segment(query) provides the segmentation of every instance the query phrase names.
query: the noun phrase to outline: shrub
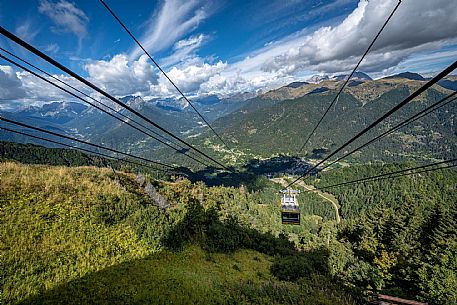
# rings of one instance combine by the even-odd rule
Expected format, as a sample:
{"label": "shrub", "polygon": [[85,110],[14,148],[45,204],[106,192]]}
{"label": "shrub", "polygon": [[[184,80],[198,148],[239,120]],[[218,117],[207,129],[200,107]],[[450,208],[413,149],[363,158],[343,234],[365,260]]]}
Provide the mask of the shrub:
{"label": "shrub", "polygon": [[320,249],[312,251],[284,257],[276,256],[273,264],[271,267],[272,274],[282,280],[295,281],[303,277],[307,277],[313,273],[328,274],[328,253],[326,249]]}

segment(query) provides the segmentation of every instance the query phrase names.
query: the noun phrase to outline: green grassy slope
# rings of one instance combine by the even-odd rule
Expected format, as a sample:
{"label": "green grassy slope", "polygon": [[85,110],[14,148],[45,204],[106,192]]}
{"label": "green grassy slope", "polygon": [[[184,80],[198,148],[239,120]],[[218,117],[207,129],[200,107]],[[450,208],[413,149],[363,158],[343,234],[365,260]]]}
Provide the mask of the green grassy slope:
{"label": "green grassy slope", "polygon": [[112,204],[116,200],[122,204],[141,204],[147,202],[147,198],[139,194],[131,193],[116,184],[115,180],[108,178],[110,173],[107,169],[50,167],[40,166],[27,166],[10,163],[1,163],[0,171],[2,179],[0,188],[1,208],[1,263],[3,272],[2,281],[3,297],[6,301],[13,302],[54,287],[62,283],[121,262],[145,256],[151,252],[143,241],[138,239],[133,229],[124,221],[105,223],[103,212],[104,206]]}
{"label": "green grassy slope", "polygon": [[272,259],[253,250],[241,250],[233,254],[213,254],[209,255],[196,246],[186,248],[180,252],[170,252],[166,251],[138,260],[122,263],[52,289],[37,297],[33,297],[25,301],[24,304],[165,304],[328,304],[351,304],[351,298],[341,293],[336,286],[323,277],[317,276],[295,283],[280,282],[272,277],[269,272]]}
{"label": "green grassy slope", "polygon": [[[298,233],[309,237],[311,244],[323,243],[324,238],[313,234],[323,223],[312,221],[299,227],[281,227],[275,206],[276,195],[272,192],[250,194],[241,188],[206,187],[201,184],[192,185],[188,182],[168,183],[152,182],[154,186],[171,205],[166,212],[155,205],[157,201],[146,195],[145,184],[131,174],[119,173],[115,176],[110,170],[91,167],[55,167],[4,162],[0,164],[1,183],[0,188],[0,270],[1,302],[7,304],[54,304],[58,303],[89,304],[238,304],[242,303],[267,304],[354,304],[355,300],[336,282],[331,281],[327,275],[313,272],[297,282],[281,282],[270,273],[274,253],[293,253],[293,247],[287,240],[275,238],[280,232],[289,233],[298,242]],[[231,215],[241,215],[239,224],[229,222]],[[197,197],[203,206],[193,204]]]}

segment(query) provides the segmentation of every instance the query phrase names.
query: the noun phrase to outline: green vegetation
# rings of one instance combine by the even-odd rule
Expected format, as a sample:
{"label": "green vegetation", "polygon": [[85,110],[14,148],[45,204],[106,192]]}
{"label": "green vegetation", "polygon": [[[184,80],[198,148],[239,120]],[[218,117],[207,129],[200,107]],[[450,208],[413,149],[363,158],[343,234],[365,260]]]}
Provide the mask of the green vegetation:
{"label": "green vegetation", "polygon": [[[348,186],[332,189],[342,206],[343,216],[346,220],[338,233],[338,246],[331,250],[341,258],[336,270],[332,271],[340,278],[361,287],[375,288],[389,294],[419,299],[434,304],[455,304],[457,300],[457,203],[457,171],[450,169],[387,180]],[[392,172],[412,165],[392,165],[382,166],[357,166],[324,173],[319,181],[313,181],[320,186],[329,185],[362,177],[370,176],[382,172]]]}
{"label": "green vegetation", "polygon": [[[127,191],[113,179],[106,179],[111,175],[108,169],[99,170],[84,168],[73,168],[17,165],[13,163],[1,163],[0,171],[2,179],[0,188],[1,220],[1,237],[2,295],[6,302],[14,302],[54,287],[65,281],[69,281],[115,264],[144,256],[151,252],[146,243],[137,238],[134,229],[119,215],[112,217],[120,207],[135,209],[146,209],[147,197]],[[112,207],[111,214],[103,213],[105,207]]]}
{"label": "green vegetation", "polygon": [[[271,101],[258,98],[237,111],[215,121],[213,125],[232,145],[239,154],[238,162],[260,157],[267,158],[281,154],[295,156],[309,132],[321,117],[327,106],[335,96],[336,92],[329,91],[324,93],[307,95],[292,99]],[[426,116],[380,141],[374,143],[349,159],[356,161],[385,162],[406,161],[414,159],[421,162],[437,159],[448,159],[456,157],[454,148],[457,144],[457,132],[456,125],[451,123],[457,114],[456,103],[452,103]],[[348,93],[341,94],[337,102],[315,133],[305,151],[307,157],[319,159],[322,155],[320,152],[332,150],[345,142],[358,132],[397,104],[410,94],[410,86],[400,84],[367,103]],[[429,90],[368,134],[355,142],[348,149],[357,147],[373,136],[382,132],[415,114],[431,104],[447,95],[435,88]],[[228,154],[213,149],[218,140],[209,133],[205,133],[198,140],[200,145],[205,145],[221,158]],[[374,82],[372,88],[376,93],[378,83]],[[255,103],[256,107],[251,106]]]}
{"label": "green vegetation", "polygon": [[[211,187],[184,179],[168,182],[154,180],[149,177],[89,167],[55,167],[4,162],[0,166],[2,181],[0,188],[0,255],[2,297],[4,303],[45,304],[63,303],[132,304],[144,303],[159,304],[170,302],[180,304],[360,304],[363,290],[374,289],[396,296],[422,300],[437,305],[451,304],[456,301],[457,248],[456,197],[457,173],[454,169],[332,189],[341,207],[343,222],[337,226],[331,204],[314,193],[302,193],[299,198],[302,209],[302,224],[298,226],[281,226],[278,208],[280,186],[262,178],[252,188],[216,186]],[[403,168],[411,164],[383,166],[353,166],[323,173],[319,178],[308,178],[307,184],[321,186]]]}
{"label": "green vegetation", "polygon": [[49,148],[31,144],[21,144],[12,142],[0,141],[0,160],[15,160],[23,163],[36,164],[62,165],[69,166],[107,166],[110,161],[106,159],[92,155],[88,155],[73,149],[53,148]]}
{"label": "green vegetation", "polygon": [[[293,243],[283,234],[275,204],[271,201],[272,191],[249,193],[244,188],[206,187],[201,183],[194,185],[185,179],[169,184],[125,173],[113,174],[110,170],[91,167],[54,167],[6,162],[0,164],[1,229],[0,233],[2,298],[5,303],[43,304],[68,303],[126,304],[143,303],[162,304],[171,301],[177,304],[237,304],[241,303],[274,304],[355,304],[355,300],[342,284],[332,281],[322,267],[293,283],[280,281],[275,276],[276,255],[291,257],[300,257]],[[158,207],[159,197],[171,204],[166,210]],[[308,230],[304,227],[286,228],[289,232]]]}
{"label": "green vegetation", "polygon": [[162,172],[158,172],[148,167],[106,158],[98,156],[94,154],[89,154],[73,149],[44,147],[39,145],[29,144],[23,144],[11,142],[0,141],[0,160],[14,160],[28,164],[37,164],[60,165],[74,167],[85,166],[109,167],[126,172],[131,172],[138,170],[148,173],[157,177],[166,178],[166,175]]}

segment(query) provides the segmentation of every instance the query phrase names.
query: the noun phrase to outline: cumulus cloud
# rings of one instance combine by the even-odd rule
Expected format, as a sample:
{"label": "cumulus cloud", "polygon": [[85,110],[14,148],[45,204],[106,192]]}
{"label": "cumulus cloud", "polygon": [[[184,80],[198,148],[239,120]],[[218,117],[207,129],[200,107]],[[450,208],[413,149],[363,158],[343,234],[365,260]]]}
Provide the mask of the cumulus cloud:
{"label": "cumulus cloud", "polygon": [[[300,44],[265,62],[262,68],[266,71],[277,71],[287,73],[291,73],[305,69],[323,72],[330,72],[346,71],[353,67],[368,46],[371,41],[396,4],[398,0],[361,0],[357,8],[338,25],[334,26],[321,27],[312,34],[302,37]],[[457,38],[457,6],[452,1],[442,0],[431,1],[423,0],[405,1],[401,3],[399,8],[373,47],[366,61],[362,62],[361,69],[368,71],[372,71],[389,68],[399,63],[415,52],[433,48],[448,43],[452,40]]]}
{"label": "cumulus cloud", "polygon": [[[52,101],[77,100],[66,93],[36,77],[28,72],[23,71],[19,72],[14,72],[13,68],[9,66],[0,66],[0,109],[9,110],[26,105],[41,105],[44,103]],[[81,84],[71,77],[60,75],[53,75],[56,77],[81,90]],[[49,81],[54,81],[51,77],[46,77]]]}
{"label": "cumulus cloud", "polygon": [[209,78],[208,81],[201,84],[198,92],[200,94],[215,94],[221,96],[229,96],[232,94],[240,92],[252,92],[267,91],[285,84],[294,80],[274,73],[272,73],[257,71],[242,73],[233,69],[233,66],[228,66],[226,70]]}
{"label": "cumulus cloud", "polygon": [[[201,85],[206,82],[212,77],[222,72],[227,66],[227,64],[221,61],[220,61],[215,64],[202,63],[198,63],[191,65],[187,65],[182,68],[173,67],[167,74],[183,92],[194,92],[198,91]],[[166,86],[172,91],[172,85],[165,82]]]}
{"label": "cumulus cloud", "polygon": [[[173,45],[176,41],[180,39],[197,28],[199,24],[211,14],[211,9],[209,5],[204,3],[200,0],[169,0],[164,2],[160,10],[154,14],[151,18],[146,32],[141,39],[142,44],[148,51],[152,53],[163,50]],[[143,51],[137,47],[130,53],[130,59],[136,59]]]}
{"label": "cumulus cloud", "polygon": [[72,33],[76,35],[80,40],[87,35],[87,26],[89,19],[85,13],[80,9],[75,6],[75,4],[62,0],[56,3],[46,0],[42,0],[38,8],[39,12],[44,14],[50,18],[54,22],[56,26],[52,28],[54,31],[59,32]]}
{"label": "cumulus cloud", "polygon": [[[54,86],[26,71],[16,72],[16,74],[22,83],[22,87],[25,92],[25,97],[16,101],[20,101],[20,105],[27,106],[33,105],[36,106],[40,106],[46,103],[57,101],[72,101],[81,102],[80,100],[74,97]],[[87,93],[87,89],[80,82],[69,76],[56,74],[55,77],[82,91]],[[46,79],[64,88],[68,89],[67,87],[57,82],[52,78],[45,75],[41,75]]]}
{"label": "cumulus cloud", "polygon": [[157,84],[157,77],[152,66],[148,63],[148,59],[146,55],[142,55],[138,60],[129,63],[128,57],[124,54],[118,54],[108,61],[100,60],[85,65],[85,68],[89,75],[89,79],[109,92],[115,95],[122,95],[148,93],[151,86]]}
{"label": "cumulus cloud", "polygon": [[[396,4],[398,0],[360,0],[358,7],[337,25],[320,27],[311,33],[305,29],[268,44],[261,48],[252,52],[242,60],[228,65],[222,72],[211,77],[199,86],[199,92],[224,95],[241,91],[252,91],[272,89],[294,80],[298,76],[305,78],[317,73],[342,73],[352,70]],[[457,41],[457,6],[446,0],[429,1],[425,0],[403,2],[363,62],[360,69],[375,75],[382,75],[390,71],[398,71],[398,66],[408,71],[409,65],[417,71],[419,66],[425,69],[435,69],[437,62],[442,63],[444,54],[424,57],[428,60],[433,59],[435,66],[428,66],[424,59],[418,64],[410,59],[416,56],[438,50]]]}
{"label": "cumulus cloud", "polygon": [[[228,65],[222,72],[211,77],[199,86],[199,92],[224,95],[241,91],[269,90],[291,81],[298,76],[305,78],[317,73],[341,73],[351,71],[396,4],[398,0],[361,0],[357,8],[337,25],[321,27],[312,32],[302,31],[268,44],[261,48],[252,52],[242,60]],[[448,61],[453,52],[438,52],[442,47],[457,42],[457,6],[445,0],[428,1],[424,0],[403,1],[399,8],[360,67],[361,70],[380,76],[393,71],[398,72],[400,67],[404,70],[414,69],[420,73],[420,69],[435,69],[437,63]],[[420,63],[413,61],[417,56],[421,57]],[[432,60],[432,65],[426,64]]]}
{"label": "cumulus cloud", "polygon": [[6,104],[6,101],[18,99],[25,97],[26,94],[21,81],[13,70],[10,66],[0,66],[0,103]]}

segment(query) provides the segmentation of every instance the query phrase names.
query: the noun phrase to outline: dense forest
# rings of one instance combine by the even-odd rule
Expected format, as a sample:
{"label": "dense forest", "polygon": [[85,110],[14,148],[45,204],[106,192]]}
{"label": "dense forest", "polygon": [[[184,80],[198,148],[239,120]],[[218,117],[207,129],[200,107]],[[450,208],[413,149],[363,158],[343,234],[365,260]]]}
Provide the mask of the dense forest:
{"label": "dense forest", "polygon": [[74,149],[56,148],[50,148],[32,144],[21,144],[12,142],[0,141],[0,158],[4,160],[14,160],[30,164],[47,164],[52,165],[77,166],[107,166],[114,163],[113,161],[100,157],[83,153]]}
{"label": "dense forest", "polygon": [[[457,170],[447,169],[430,173],[407,176],[335,188],[331,190],[339,200],[344,221],[337,234],[337,239],[345,257],[340,263],[339,275],[358,286],[367,286],[393,294],[427,301],[431,304],[454,304],[457,300],[457,211]],[[330,185],[341,182],[411,167],[411,164],[392,164],[383,166],[353,166],[335,171],[323,173],[320,178],[309,182],[319,186]]]}

